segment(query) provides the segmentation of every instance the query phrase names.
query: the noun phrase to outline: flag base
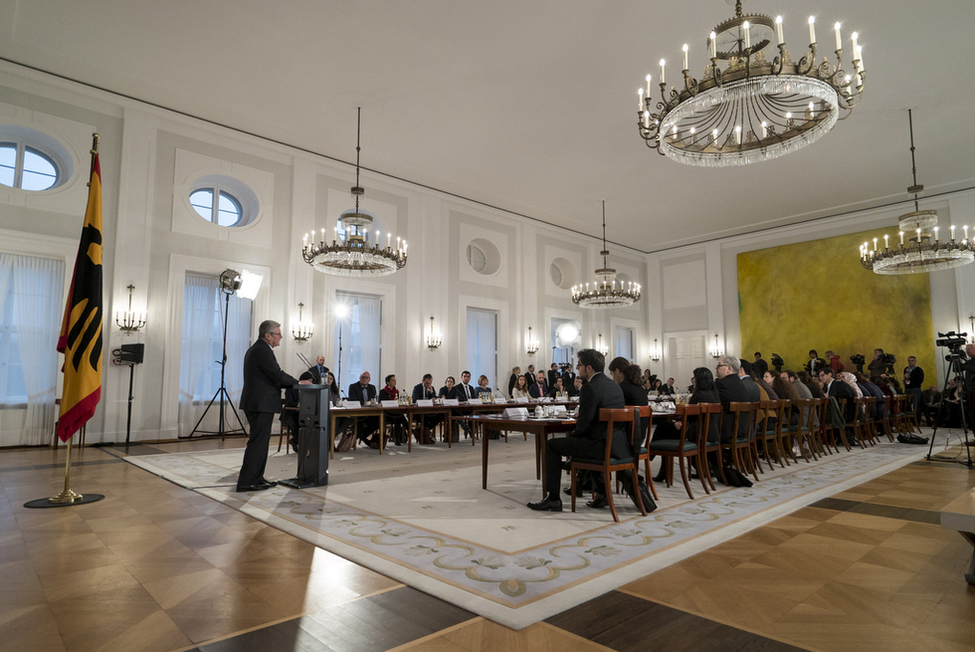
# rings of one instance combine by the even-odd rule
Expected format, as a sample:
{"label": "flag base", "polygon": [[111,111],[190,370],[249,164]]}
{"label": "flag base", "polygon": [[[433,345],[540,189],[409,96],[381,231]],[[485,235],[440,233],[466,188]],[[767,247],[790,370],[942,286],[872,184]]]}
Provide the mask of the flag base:
{"label": "flag base", "polygon": [[61,498],[60,493],[58,496],[30,501],[24,504],[24,508],[37,508],[60,507],[72,506],[86,504],[96,502],[104,499],[104,495],[98,494],[77,494],[72,491],[78,498],[71,500],[57,500]]}

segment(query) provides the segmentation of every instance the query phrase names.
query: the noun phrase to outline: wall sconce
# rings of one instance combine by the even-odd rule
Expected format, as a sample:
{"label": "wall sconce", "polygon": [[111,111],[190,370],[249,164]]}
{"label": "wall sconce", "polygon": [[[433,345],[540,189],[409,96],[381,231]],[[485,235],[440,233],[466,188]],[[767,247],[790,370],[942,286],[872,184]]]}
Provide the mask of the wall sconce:
{"label": "wall sconce", "polygon": [[655,337],[650,353],[650,360],[653,362],[659,362],[661,358],[661,350],[658,344],[658,341]]}
{"label": "wall sconce", "polygon": [[719,358],[724,353],[719,344],[719,339],[717,333],[715,333],[714,340],[714,344],[710,351],[710,355],[714,358]]}
{"label": "wall sconce", "polygon": [[146,322],[146,314],[133,312],[132,307],[132,298],[134,285],[129,285],[127,288],[129,292],[128,311],[117,311],[115,317],[116,323],[120,330],[127,334],[135,333],[145,326]]}
{"label": "wall sconce", "polygon": [[528,327],[527,347],[526,349],[528,355],[533,355],[537,352],[539,348],[539,344],[533,337],[532,332],[532,328]]}
{"label": "wall sconce", "polygon": [[429,331],[426,337],[426,345],[431,351],[439,348],[442,343],[442,336],[435,329],[434,317],[431,315]]}
{"label": "wall sconce", "polygon": [[297,323],[292,326],[292,331],[293,337],[296,342],[303,343],[309,340],[313,336],[314,323],[307,323],[303,321],[303,303],[299,303],[299,319]]}
{"label": "wall sconce", "polygon": [[609,348],[603,345],[601,332],[598,336],[598,343],[595,349],[605,357],[609,354]]}

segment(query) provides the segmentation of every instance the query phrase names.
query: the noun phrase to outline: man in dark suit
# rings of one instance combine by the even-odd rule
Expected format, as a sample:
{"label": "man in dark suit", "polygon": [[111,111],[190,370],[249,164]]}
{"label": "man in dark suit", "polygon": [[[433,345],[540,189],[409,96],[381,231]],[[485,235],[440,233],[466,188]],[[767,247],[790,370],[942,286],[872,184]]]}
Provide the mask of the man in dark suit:
{"label": "man in dark suit", "polygon": [[[461,403],[466,403],[471,401],[476,397],[476,393],[474,389],[470,384],[471,374],[469,370],[464,370],[461,375],[461,382],[455,385],[452,391],[450,398],[456,399]],[[467,437],[470,437],[470,423],[467,421],[459,421],[460,425]],[[471,412],[455,409],[451,412],[457,416],[465,415]],[[450,437],[455,437],[452,431]]]}
{"label": "man in dark suit", "polygon": [[842,380],[834,379],[833,370],[829,367],[820,368],[819,377],[823,385],[823,392],[827,397],[839,399],[846,399],[846,403],[843,416],[847,424],[847,436],[848,440],[851,445],[857,445],[858,443],[852,430],[852,424],[855,418],[857,407],[855,402],[856,394],[852,388]]}
{"label": "man in dark suit", "polygon": [[558,364],[553,362],[549,371],[547,375],[548,384],[550,388],[555,386],[556,382],[555,380],[562,376],[559,370]]}
{"label": "man in dark suit", "polygon": [[[545,483],[546,497],[538,502],[528,503],[528,507],[537,511],[562,511],[562,502],[559,495],[561,476],[561,461],[563,457],[602,458],[605,449],[607,424],[599,420],[599,410],[625,407],[623,392],[619,385],[603,373],[605,362],[603,355],[592,349],[579,350],[577,368],[579,375],[586,381],[581,390],[579,408],[575,429],[565,437],[550,440],[546,446],[545,463],[546,476]],[[628,437],[620,425],[613,432],[612,453],[614,457],[626,458],[631,454]]]}
{"label": "man in dark suit", "polygon": [[527,367],[527,371],[524,375],[526,379],[526,384],[530,386],[534,383],[536,378],[535,367],[532,363]]}
{"label": "man in dark suit", "polygon": [[741,381],[746,393],[747,401],[752,402],[757,402],[761,400],[761,391],[758,385],[754,380],[751,374],[752,370],[751,364],[747,361],[743,359],[739,359],[739,368],[737,374]]}
{"label": "man in dark suit", "polygon": [[325,357],[320,355],[316,360],[316,364],[308,369],[311,374],[311,378],[314,384],[326,384],[327,380],[327,375],[330,371],[325,365]]}
{"label": "man in dark suit", "polygon": [[[360,375],[359,382],[349,385],[348,400],[364,404],[377,399],[377,388],[370,383],[371,377],[369,371],[363,371]],[[375,416],[357,417],[358,429],[358,439],[373,448],[379,449],[379,438],[368,438],[379,429],[379,417]]]}
{"label": "man in dark suit", "polygon": [[529,395],[534,398],[539,399],[547,396],[548,390],[545,380],[545,373],[540,371],[536,376],[536,382],[529,387]]}
{"label": "man in dark suit", "polygon": [[[281,388],[299,384],[297,380],[280,369],[272,349],[279,345],[282,338],[279,322],[268,320],[259,325],[259,338],[246,352],[243,365],[243,387],[239,405],[248,420],[250,431],[236,487],[237,492],[259,491],[274,487],[276,483],[267,481],[264,476],[274,415],[282,411]],[[310,384],[309,380],[302,380],[300,384]]]}
{"label": "man in dark suit", "polygon": [[[413,433],[419,443],[427,445],[431,445],[436,443],[435,437],[432,431],[443,418],[443,414],[430,414],[416,417],[420,424],[419,428]],[[420,400],[429,400],[437,398],[437,392],[433,385],[433,378],[432,374],[428,373],[422,377],[422,382],[414,386],[412,393],[412,399],[414,404]],[[468,381],[471,375],[467,373]]]}
{"label": "man in dark suit", "polygon": [[[733,441],[736,435],[734,431],[734,414],[730,410],[730,402],[752,402],[739,374],[741,368],[739,359],[732,356],[720,356],[715,369],[715,386],[723,408],[721,435],[721,441],[725,443]],[[747,419],[739,422],[737,438],[747,438],[749,425]]]}

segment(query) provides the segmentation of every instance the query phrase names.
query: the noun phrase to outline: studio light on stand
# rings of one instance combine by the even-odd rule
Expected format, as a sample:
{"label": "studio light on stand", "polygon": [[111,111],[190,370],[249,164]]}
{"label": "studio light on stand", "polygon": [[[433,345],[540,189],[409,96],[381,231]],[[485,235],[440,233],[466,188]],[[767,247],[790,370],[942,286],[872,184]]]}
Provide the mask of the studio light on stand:
{"label": "studio light on stand", "polygon": [[[243,299],[253,300],[257,295],[263,280],[263,276],[251,273],[245,270],[241,273],[231,269],[226,269],[219,278],[219,289],[224,295],[224,320],[222,338],[222,359],[217,361],[220,365],[221,370],[220,379],[220,386],[209,403],[188,437],[191,438],[198,433],[202,435],[220,435],[223,440],[227,434],[247,434],[239,415],[226,388],[227,338],[230,296],[236,294]],[[197,431],[209,410],[219,397],[219,425],[217,431]],[[227,430],[225,425],[224,406],[224,401],[228,403],[240,427],[239,429]]]}
{"label": "studio light on stand", "polygon": [[337,322],[338,338],[338,359],[336,381],[339,388],[343,387],[342,382],[342,354],[343,350],[342,339],[342,324],[349,313],[348,305],[344,303],[337,303],[334,308],[334,314]]}

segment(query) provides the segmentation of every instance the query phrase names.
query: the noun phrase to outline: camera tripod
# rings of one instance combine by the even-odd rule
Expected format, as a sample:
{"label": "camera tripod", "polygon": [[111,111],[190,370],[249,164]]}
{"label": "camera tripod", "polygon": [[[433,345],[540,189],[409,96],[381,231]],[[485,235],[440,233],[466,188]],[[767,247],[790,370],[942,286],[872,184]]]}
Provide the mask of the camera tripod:
{"label": "camera tripod", "polygon": [[[967,452],[967,461],[958,462],[971,468],[973,464],[969,443],[967,423],[967,410],[966,397],[967,385],[964,374],[960,366],[960,360],[949,354],[943,386],[947,393],[949,378],[954,372],[959,380],[959,405],[965,444],[964,448]],[[934,429],[931,436],[928,453],[926,459],[930,461],[932,457],[934,442],[944,414],[946,402],[944,396],[942,396]]]}

